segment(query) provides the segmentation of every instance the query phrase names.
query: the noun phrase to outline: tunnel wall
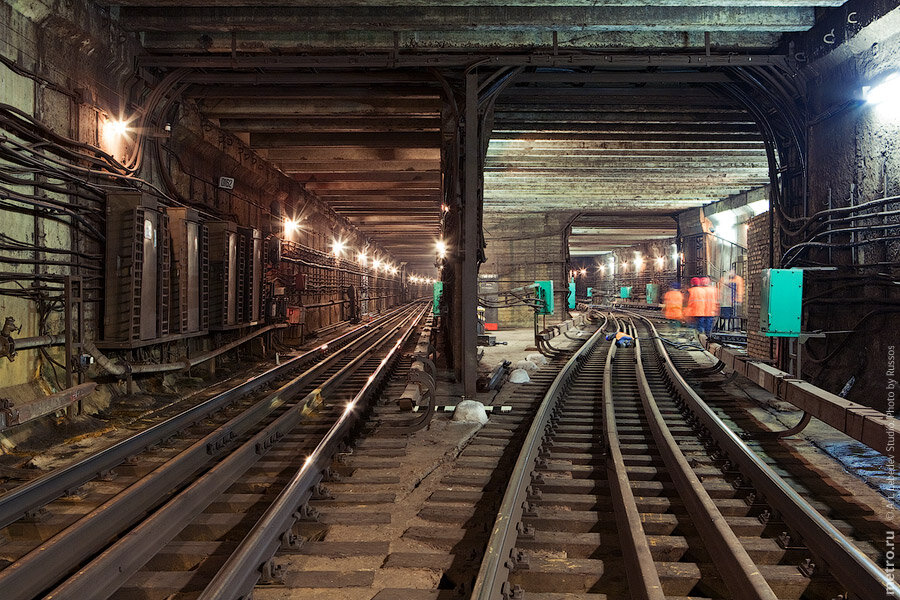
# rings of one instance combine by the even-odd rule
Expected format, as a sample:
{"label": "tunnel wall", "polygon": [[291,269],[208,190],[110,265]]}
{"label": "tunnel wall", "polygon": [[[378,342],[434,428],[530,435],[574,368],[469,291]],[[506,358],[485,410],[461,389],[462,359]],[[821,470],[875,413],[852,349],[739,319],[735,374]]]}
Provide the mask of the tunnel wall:
{"label": "tunnel wall", "polygon": [[[862,88],[900,70],[900,10],[894,2],[851,2],[794,42],[810,61],[803,71],[808,78],[809,160],[807,213],[872,201],[882,197],[900,194],[900,107],[890,113],[860,101]],[[808,271],[805,277],[805,314],[803,328],[808,331],[849,332],[828,334],[826,339],[809,340],[803,360],[805,378],[837,394],[850,382],[849,399],[883,410],[887,409],[888,358],[897,341],[900,295],[894,282],[900,272],[900,241],[885,239],[900,234],[900,222],[895,215],[854,222],[863,229],[855,233],[858,250],[846,247],[814,248],[802,257],[814,265],[839,265],[840,272]],[[855,242],[849,234],[833,236],[832,241],[845,244]],[[836,43],[826,44],[826,36],[833,30]],[[897,211],[900,204],[891,204],[884,208]]]}
{"label": "tunnel wall", "polygon": [[[567,236],[569,216],[548,214],[524,217],[506,217],[490,213],[485,215],[484,228],[487,245],[486,252],[487,261],[480,267],[480,274],[497,275],[497,285],[500,292],[532,284],[537,280],[552,280],[554,285],[554,315],[546,317],[547,325],[555,324],[568,318],[566,304],[568,289],[568,257]],[[498,310],[499,327],[530,327],[533,323],[533,309],[521,305]]]}
{"label": "tunnel wall", "polygon": [[[97,146],[102,133],[99,129],[100,111],[117,112],[121,102],[120,91],[137,45],[136,39],[119,31],[104,14],[83,2],[48,4],[40,2],[10,4],[4,1],[0,6],[0,51],[4,64],[0,66],[0,101],[37,118],[61,134]],[[20,284],[30,288],[31,283],[26,277],[18,281],[9,281],[17,274],[65,274],[71,270],[64,266],[12,264],[8,260],[32,260],[36,258],[35,250],[23,251],[4,250],[1,254],[9,259],[0,265],[0,271],[10,274],[0,285],[0,318],[13,317],[22,328],[15,337],[28,337],[61,330],[60,313],[50,312],[44,320],[35,302],[16,294]],[[0,220],[5,243],[11,238],[30,246],[35,244],[45,249],[66,251],[77,250],[92,254],[101,252],[101,245],[74,235],[68,218],[57,221],[41,218],[27,212],[27,204],[10,200],[7,196],[0,208]],[[0,389],[54,380],[52,369],[37,351],[21,351],[13,362],[0,358]],[[98,328],[99,307],[95,302],[85,305],[86,319]],[[7,389],[5,394],[16,401],[21,394],[42,393],[39,389]],[[89,298],[97,298],[101,283],[96,278],[87,280]],[[37,259],[70,260],[72,255],[42,253]],[[19,193],[38,194],[33,187],[20,185],[7,188]],[[47,350],[51,358],[63,360],[59,347]],[[71,198],[64,194],[47,194],[56,200],[70,202]],[[97,270],[84,270],[85,277],[97,277]],[[42,369],[46,371],[47,380],[39,378]]]}
{"label": "tunnel wall", "polygon": [[[368,287],[370,313],[399,302],[400,280],[373,273],[363,277],[354,257],[341,261],[329,255],[333,239],[343,239],[348,246],[391,257],[296,181],[284,175],[237,138],[205,120],[191,102],[180,102],[171,114],[171,133],[160,132],[145,146],[146,156],[138,175],[146,181],[144,192],[152,185],[168,194],[167,205],[185,204],[201,211],[202,219],[222,219],[272,235],[282,235],[282,214],[298,217],[300,228],[292,237],[307,265],[281,263],[267,274],[274,290],[283,289],[287,303],[308,307],[298,312],[301,325],[287,330],[298,336],[349,318],[346,286]],[[138,38],[118,28],[116,13],[85,0],[45,3],[39,0],[27,3],[5,1],[0,4],[0,57],[0,101],[49,126],[54,132],[90,146],[119,151],[127,148],[108,148],[102,124],[107,118],[126,117],[135,111],[128,98],[139,98],[157,82],[134,70],[135,57],[140,51]],[[104,243],[87,235],[66,216],[53,220],[34,214],[26,203],[11,199],[9,193],[40,195],[88,213],[88,218],[102,231],[105,204],[69,193],[47,192],[32,185],[15,185],[0,181],[4,191],[0,206],[0,233],[9,237],[0,239],[0,326],[8,315],[23,327],[13,338],[63,333],[58,279],[43,284],[53,288],[36,297],[35,279],[80,273],[85,279],[84,329],[86,339],[101,340],[103,335],[104,285],[103,268]],[[58,345],[45,351],[21,350],[13,361],[0,356],[0,396],[21,403],[64,387],[61,370],[49,360],[64,362],[64,354]],[[165,355],[169,360],[222,345],[248,332],[244,329],[193,338],[166,341]],[[163,351],[150,348],[131,354],[107,349],[109,355],[141,362]],[[234,190],[218,186],[219,176],[234,178]],[[76,266],[73,251],[85,255]]]}
{"label": "tunnel wall", "polygon": [[[671,282],[676,279],[675,265],[672,256],[672,246],[675,242],[675,238],[649,241],[627,248],[621,248],[599,258],[594,268],[589,268],[589,275],[595,298],[600,294],[608,301],[619,298],[621,286],[632,287],[632,299],[639,302],[644,302],[646,295],[646,286],[651,283],[659,286],[660,300]],[[637,270],[634,263],[635,252],[639,252],[644,261],[643,265]],[[663,264],[659,266],[656,260],[658,256],[664,258]],[[613,258],[614,269],[610,269],[610,257]],[[622,266],[626,261],[628,265],[623,273]],[[598,267],[603,266],[603,271]]]}

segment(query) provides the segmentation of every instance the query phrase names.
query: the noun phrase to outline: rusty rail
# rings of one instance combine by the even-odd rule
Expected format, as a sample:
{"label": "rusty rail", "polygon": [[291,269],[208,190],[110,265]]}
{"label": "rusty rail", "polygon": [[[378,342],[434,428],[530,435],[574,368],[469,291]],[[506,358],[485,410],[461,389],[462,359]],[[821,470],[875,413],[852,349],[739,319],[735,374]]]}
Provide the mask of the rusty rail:
{"label": "rusty rail", "polygon": [[603,326],[595,332],[564,366],[545,395],[527,435],[514,467],[509,477],[509,482],[500,507],[471,596],[472,600],[495,600],[511,597],[508,581],[511,563],[516,560],[509,555],[513,551],[517,532],[516,527],[522,518],[523,506],[527,499],[530,476],[547,433],[551,418],[557,409],[558,402],[565,394],[568,386],[602,337]]}
{"label": "rusty rail", "polygon": [[900,585],[814,508],[775,472],[726,425],[681,376],[661,341],[653,323],[645,317],[631,314],[647,323],[669,381],[677,394],[730,459],[752,483],[770,506],[781,514],[783,520],[799,537],[815,556],[825,563],[836,580],[856,598],[862,600],[890,597],[900,597]]}

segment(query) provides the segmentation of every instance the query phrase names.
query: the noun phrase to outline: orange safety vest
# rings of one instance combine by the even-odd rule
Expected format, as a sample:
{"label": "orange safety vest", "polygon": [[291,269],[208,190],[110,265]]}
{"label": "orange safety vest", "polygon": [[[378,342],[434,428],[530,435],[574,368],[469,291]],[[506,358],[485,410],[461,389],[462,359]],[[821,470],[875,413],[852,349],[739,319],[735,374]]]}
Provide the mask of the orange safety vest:
{"label": "orange safety vest", "polygon": [[633,337],[623,332],[620,331],[615,333],[615,340],[618,341],[623,338],[626,338],[633,341]]}
{"label": "orange safety vest", "polygon": [[688,293],[688,302],[684,314],[687,317],[693,317],[702,316],[702,306],[703,288],[698,286],[689,288]]}
{"label": "orange safety vest", "polygon": [[683,320],[683,295],[679,290],[671,289],[664,296],[664,315],[666,319],[675,320]]}
{"label": "orange safety vest", "polygon": [[743,302],[744,294],[744,280],[740,275],[735,275],[732,280],[734,287],[734,300],[735,304],[739,304]]}
{"label": "orange safety vest", "polygon": [[699,287],[699,293],[697,311],[693,316],[704,317],[718,316],[719,310],[716,288],[711,286]]}

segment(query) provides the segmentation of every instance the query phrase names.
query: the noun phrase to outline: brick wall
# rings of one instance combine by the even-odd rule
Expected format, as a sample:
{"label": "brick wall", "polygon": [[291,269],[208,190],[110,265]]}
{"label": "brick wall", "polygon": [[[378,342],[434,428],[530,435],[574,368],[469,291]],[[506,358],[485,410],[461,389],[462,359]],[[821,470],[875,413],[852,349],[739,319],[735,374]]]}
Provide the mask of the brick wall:
{"label": "brick wall", "polygon": [[773,359],[773,351],[771,339],[759,333],[760,325],[760,291],[762,270],[769,267],[769,216],[767,212],[751,218],[748,224],[747,242],[748,246],[748,271],[746,279],[748,302],[748,354],[754,358],[765,359]]}

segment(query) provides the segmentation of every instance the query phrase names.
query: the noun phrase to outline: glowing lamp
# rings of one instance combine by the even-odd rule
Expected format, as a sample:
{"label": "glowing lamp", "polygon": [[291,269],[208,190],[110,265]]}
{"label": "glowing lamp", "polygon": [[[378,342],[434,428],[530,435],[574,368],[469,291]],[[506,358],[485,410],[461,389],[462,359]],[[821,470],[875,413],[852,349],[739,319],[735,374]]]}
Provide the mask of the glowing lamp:
{"label": "glowing lamp", "polygon": [[299,222],[293,219],[285,217],[284,222],[284,233],[285,237],[288,237],[299,229]]}

